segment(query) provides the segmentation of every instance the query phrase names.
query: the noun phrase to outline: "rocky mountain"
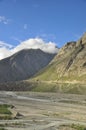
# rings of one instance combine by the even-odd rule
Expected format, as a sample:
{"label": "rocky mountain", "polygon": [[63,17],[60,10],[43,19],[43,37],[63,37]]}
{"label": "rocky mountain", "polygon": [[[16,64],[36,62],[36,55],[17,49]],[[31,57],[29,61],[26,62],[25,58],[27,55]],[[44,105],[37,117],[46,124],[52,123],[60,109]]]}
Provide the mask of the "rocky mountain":
{"label": "rocky mountain", "polygon": [[[37,72],[35,76],[31,78],[26,80],[13,82],[7,83],[0,83],[0,90],[6,90],[15,91],[13,90],[21,91],[25,91],[30,90],[28,91],[51,92],[69,93],[74,94],[86,94],[86,33],[77,41],[75,41],[69,42],[62,47],[59,51],[57,55],[53,58],[50,59],[52,59],[51,62],[47,62],[50,63],[45,67],[44,68]],[[19,62],[20,64],[17,63],[18,66],[21,66],[22,62]],[[12,77],[12,69],[10,72],[10,73]],[[13,60],[14,59],[15,55],[13,56]],[[18,77],[16,73],[15,75]],[[13,67],[15,64],[14,62]],[[35,62],[33,63],[38,63],[36,62]],[[7,64],[2,65],[3,66]],[[25,69],[24,67],[23,71]],[[5,61],[6,63],[6,58]],[[2,60],[1,62],[3,63]],[[16,55],[18,55],[17,53]],[[23,62],[24,64],[24,61]]]}
{"label": "rocky mountain", "polygon": [[38,74],[36,78],[37,79],[47,81],[59,81],[68,82],[66,81],[71,82],[71,81],[76,82],[86,82],[86,32],[78,41],[74,42],[69,42],[60,49],[59,52],[47,67],[39,73]]}
{"label": "rocky mountain", "polygon": [[52,59],[55,55],[56,54],[52,54],[46,53],[44,52],[39,49],[26,49],[28,50],[23,50],[11,56],[0,61],[0,83],[14,81],[24,80],[31,77],[35,74],[40,70],[46,66]]}

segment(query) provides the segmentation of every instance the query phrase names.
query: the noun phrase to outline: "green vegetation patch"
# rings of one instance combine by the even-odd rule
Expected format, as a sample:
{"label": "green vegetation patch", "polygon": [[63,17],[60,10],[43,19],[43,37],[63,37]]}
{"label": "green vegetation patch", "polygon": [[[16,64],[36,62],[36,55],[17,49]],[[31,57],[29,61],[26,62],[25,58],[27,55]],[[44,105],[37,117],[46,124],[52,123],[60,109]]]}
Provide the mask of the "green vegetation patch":
{"label": "green vegetation patch", "polygon": [[15,122],[13,123],[8,123],[0,124],[0,128],[9,127],[24,127],[26,125],[23,123],[19,122]]}
{"label": "green vegetation patch", "polygon": [[31,90],[33,91],[38,92],[55,92],[55,86],[56,88],[55,84],[41,83],[43,82],[36,84],[35,83],[35,87]]}
{"label": "green vegetation patch", "polygon": [[7,130],[4,128],[0,128],[0,130]]}
{"label": "green vegetation patch", "polygon": [[33,84],[33,88],[32,86],[31,91],[40,92],[55,92],[66,93],[70,94],[68,93],[73,94],[83,94],[81,95],[86,94],[86,84],[80,84],[76,83],[78,84],[66,83],[61,83],[55,82],[49,81],[51,82],[47,81],[36,81],[31,84]]}
{"label": "green vegetation patch", "polygon": [[86,130],[86,126],[78,124],[74,124],[74,123],[70,125],[61,125],[59,129],[59,130],[63,130],[65,127],[66,129],[67,130],[71,128],[71,130]]}
{"label": "green vegetation patch", "polygon": [[79,102],[79,101],[67,100],[60,100],[59,102],[72,104],[78,104],[82,105],[84,103]]}
{"label": "green vegetation patch", "polygon": [[12,119],[12,115],[11,117],[12,114],[10,110],[8,109],[12,106],[10,105],[4,104],[0,104],[0,120],[7,120]]}
{"label": "green vegetation patch", "polygon": [[8,108],[11,106],[6,104],[1,104],[0,107],[0,114],[6,114],[11,115],[12,114]]}

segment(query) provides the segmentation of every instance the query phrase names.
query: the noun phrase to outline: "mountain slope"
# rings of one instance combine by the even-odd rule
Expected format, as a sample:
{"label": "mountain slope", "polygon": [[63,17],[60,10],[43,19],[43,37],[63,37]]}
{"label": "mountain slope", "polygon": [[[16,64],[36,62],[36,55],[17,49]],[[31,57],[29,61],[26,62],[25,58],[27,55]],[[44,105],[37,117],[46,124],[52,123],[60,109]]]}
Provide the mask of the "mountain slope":
{"label": "mountain slope", "polygon": [[44,52],[39,49],[26,49],[28,50],[23,50],[15,54],[10,57],[7,58],[0,61],[0,81],[1,83],[6,82],[15,81],[24,80],[31,77],[35,74],[41,69],[47,65],[48,65],[48,64],[52,59],[55,55],[56,54],[52,54],[46,53]]}
{"label": "mountain slope", "polygon": [[33,78],[22,81],[13,82],[9,83],[0,84],[0,90],[5,90],[16,91],[14,90],[21,91],[25,91],[30,90],[28,91],[51,92],[69,93],[74,94],[86,94],[86,33],[76,42],[69,42],[60,49],[58,53],[48,65],[37,73],[36,74]]}
{"label": "mountain slope", "polygon": [[62,48],[61,48],[59,52],[48,66],[43,70],[39,73],[38,74],[36,78],[34,79],[37,79],[47,81],[57,81],[68,82],[66,81],[72,82],[70,81],[77,82],[86,82],[86,33],[76,42],[69,42]]}

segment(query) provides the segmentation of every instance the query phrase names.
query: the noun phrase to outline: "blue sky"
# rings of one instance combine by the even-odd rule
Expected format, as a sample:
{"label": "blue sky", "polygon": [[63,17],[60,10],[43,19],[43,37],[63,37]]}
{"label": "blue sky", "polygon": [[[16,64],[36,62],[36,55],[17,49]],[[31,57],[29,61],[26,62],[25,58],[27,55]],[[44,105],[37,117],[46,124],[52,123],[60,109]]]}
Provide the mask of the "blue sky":
{"label": "blue sky", "polygon": [[14,46],[16,46],[22,42],[31,38],[41,38],[47,42],[51,41],[55,43],[58,47],[62,47],[65,43],[69,41],[76,40],[86,31],[86,0],[0,0],[0,41],[2,41],[6,43],[11,44]]}

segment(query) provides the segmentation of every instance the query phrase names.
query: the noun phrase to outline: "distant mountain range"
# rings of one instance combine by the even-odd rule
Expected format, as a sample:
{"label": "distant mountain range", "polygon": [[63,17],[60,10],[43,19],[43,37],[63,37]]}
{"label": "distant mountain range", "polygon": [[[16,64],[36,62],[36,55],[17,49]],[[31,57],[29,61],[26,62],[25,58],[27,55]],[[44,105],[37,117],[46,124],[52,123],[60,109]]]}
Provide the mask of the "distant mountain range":
{"label": "distant mountain range", "polygon": [[86,32],[78,41],[74,41],[66,43],[59,51],[56,55],[45,53],[38,49],[39,50],[23,50],[10,57],[0,61],[0,82],[10,82],[8,83],[1,83],[0,86],[0,90],[30,90],[34,91],[51,92],[60,92],[71,93],[86,94]]}
{"label": "distant mountain range", "polygon": [[46,53],[39,49],[28,49],[20,51],[13,55],[0,61],[0,81],[1,83],[8,82],[17,81],[24,80],[33,76],[34,75],[43,68],[47,65],[48,65],[51,60],[52,60],[55,55],[56,54],[52,54]]}

